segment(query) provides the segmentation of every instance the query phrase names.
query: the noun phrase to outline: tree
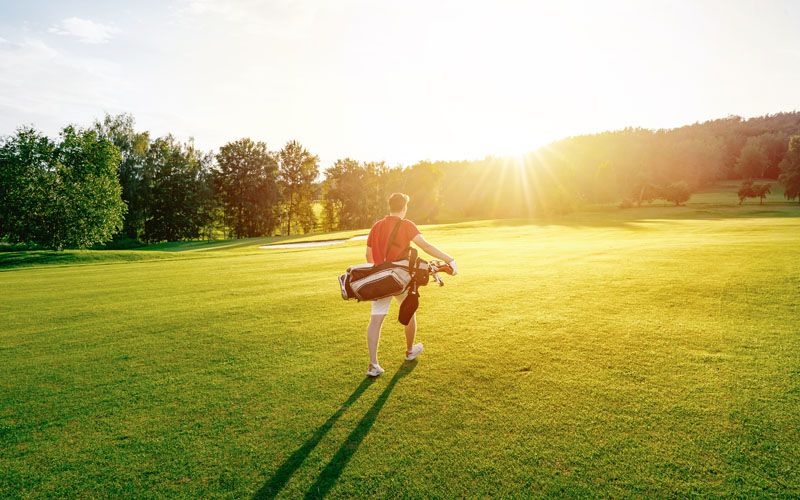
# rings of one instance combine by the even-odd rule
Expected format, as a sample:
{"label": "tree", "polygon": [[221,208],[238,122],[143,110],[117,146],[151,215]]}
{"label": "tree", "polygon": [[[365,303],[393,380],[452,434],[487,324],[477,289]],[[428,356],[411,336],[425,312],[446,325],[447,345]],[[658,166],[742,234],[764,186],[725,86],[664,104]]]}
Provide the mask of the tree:
{"label": "tree", "polygon": [[265,142],[254,142],[248,138],[244,138],[224,145],[216,156],[218,167],[216,179],[218,189],[224,209],[226,222],[233,230],[237,238],[270,235],[277,225],[277,211],[278,195],[277,174],[278,166],[274,156],[269,153]]}
{"label": "tree", "polygon": [[784,132],[778,131],[779,132],[764,133],[755,137],[755,139],[760,146],[764,153],[766,158],[766,165],[762,175],[765,178],[777,179],[780,172],[778,166],[784,157],[786,153],[788,145],[788,137]]}
{"label": "tree", "polygon": [[746,179],[742,184],[738,191],[739,205],[742,205],[744,201],[749,198],[755,197],[753,187],[753,181],[750,179]]}
{"label": "tree", "polygon": [[213,212],[209,206],[209,192],[212,176],[208,173],[212,159],[211,155],[205,155],[196,149],[192,143],[182,144],[169,134],[152,142],[148,150],[143,171],[143,195],[146,208],[143,239],[150,242],[179,240],[197,238],[209,222],[209,218]]}
{"label": "tree", "polygon": [[768,159],[763,147],[755,137],[750,137],[747,141],[742,149],[735,165],[735,170],[741,178],[748,179],[757,178],[761,178],[768,165]]}
{"label": "tree", "polygon": [[766,197],[771,191],[771,184],[754,184],[750,179],[744,181],[738,192],[739,204],[740,205],[748,198],[760,198],[760,204],[762,205]]}
{"label": "tree", "polygon": [[127,211],[123,225],[123,232],[130,238],[137,238],[143,233],[146,208],[143,204],[141,188],[142,178],[142,172],[150,141],[149,132],[137,132],[134,127],[135,123],[133,116],[129,114],[122,114],[114,116],[106,114],[103,120],[95,122],[94,129],[101,137],[110,141],[119,149],[121,157],[118,169],[118,175],[122,190],[122,200],[127,206]]}
{"label": "tree", "polygon": [[673,183],[661,188],[661,197],[667,201],[673,202],[675,206],[679,206],[689,200],[691,196],[691,193],[687,184],[683,181],[678,181],[680,182]]}
{"label": "tree", "polygon": [[120,159],[119,150],[109,141],[99,137],[94,130],[79,130],[69,126],[62,130],[59,143],[54,143],[33,129],[21,129],[0,148],[0,192],[3,200],[0,204],[0,224],[5,235],[10,241],[36,244],[56,250],[72,247],[83,248],[110,240],[115,232],[121,228],[125,210],[117,175],[117,169]]}
{"label": "tree", "polygon": [[368,227],[383,213],[388,195],[387,191],[389,171],[383,162],[369,162],[361,163],[348,158],[338,160],[325,172],[326,178],[323,185],[324,191],[324,223],[327,228],[348,229],[363,228]]}
{"label": "tree", "polygon": [[52,184],[50,178],[53,174],[56,146],[50,139],[31,128],[19,128],[14,135],[4,139],[0,147],[0,238],[5,238],[12,242],[35,242],[46,230],[43,226],[47,224],[45,216],[49,200],[49,191]]}
{"label": "tree", "polygon": [[198,210],[197,219],[196,219],[199,226],[199,231],[205,232],[205,237],[209,240],[214,239],[214,230],[216,222],[224,219],[224,211],[221,210],[221,204],[217,194],[216,173],[211,167],[213,160],[213,155],[211,153],[204,155],[201,159],[202,167],[197,180],[197,192],[196,196]]}
{"label": "tree", "polygon": [[410,196],[412,202],[409,206],[409,217],[416,221],[423,223],[431,223],[436,221],[441,203],[440,198],[440,187],[442,174],[437,166],[429,162],[420,162],[403,171],[404,184],[403,191]]}
{"label": "tree", "polygon": [[658,188],[647,175],[640,171],[635,177],[630,192],[631,196],[627,199],[633,200],[638,208],[644,203],[649,203],[658,198]]}
{"label": "tree", "polygon": [[61,141],[56,150],[57,157],[54,196],[55,203],[52,214],[53,226],[45,245],[60,250],[66,246],[82,248],[110,240],[115,232],[122,228],[126,207],[121,198],[121,187],[116,173],[120,160],[120,152],[110,141],[98,137],[97,132],[90,130],[80,131],[68,126],[61,133]]}
{"label": "tree", "polygon": [[796,198],[800,199],[800,134],[790,138],[788,150],[784,158],[779,165],[781,172],[779,179],[784,187],[784,195],[788,200],[792,200]]}
{"label": "tree", "polygon": [[391,188],[392,180],[392,172],[399,169],[390,169],[382,162],[366,162],[362,164],[363,172],[362,183],[362,190],[364,194],[364,211],[359,226],[365,228],[370,227],[378,219],[385,215],[387,208],[387,201],[390,194],[399,190]]}
{"label": "tree", "polygon": [[771,193],[771,184],[754,184],[752,190],[753,188],[753,193],[754,197],[760,198],[760,205],[762,205],[768,194]]}
{"label": "tree", "polygon": [[308,232],[314,227],[316,220],[313,210],[313,206],[315,187],[314,182],[319,174],[318,157],[309,153],[298,141],[289,141],[279,153],[279,180],[282,188],[286,217],[286,234],[290,235],[293,227],[301,227],[304,232]]}
{"label": "tree", "polygon": [[325,171],[326,178],[323,185],[324,224],[333,229],[352,229],[358,227],[365,211],[363,182],[364,172],[362,166],[355,160],[347,158],[338,160]]}

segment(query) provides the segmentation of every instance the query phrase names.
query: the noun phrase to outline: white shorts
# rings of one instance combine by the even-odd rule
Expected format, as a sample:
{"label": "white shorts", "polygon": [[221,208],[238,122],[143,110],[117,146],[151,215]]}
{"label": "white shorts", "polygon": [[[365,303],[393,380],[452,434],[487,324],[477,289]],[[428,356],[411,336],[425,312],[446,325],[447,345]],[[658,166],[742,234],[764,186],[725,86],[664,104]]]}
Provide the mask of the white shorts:
{"label": "white shorts", "polygon": [[371,306],[371,315],[387,315],[389,310],[392,298],[396,299],[400,304],[406,297],[408,293],[402,293],[404,294],[393,296],[387,297],[380,299],[372,301]]}

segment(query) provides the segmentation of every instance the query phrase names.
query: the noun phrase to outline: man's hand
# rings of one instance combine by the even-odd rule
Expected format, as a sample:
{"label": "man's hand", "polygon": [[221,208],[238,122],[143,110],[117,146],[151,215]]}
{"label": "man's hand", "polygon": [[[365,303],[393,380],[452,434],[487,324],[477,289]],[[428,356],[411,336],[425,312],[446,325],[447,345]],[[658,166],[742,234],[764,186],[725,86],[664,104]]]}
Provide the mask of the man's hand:
{"label": "man's hand", "polygon": [[452,275],[454,276],[458,274],[458,270],[457,265],[455,259],[451,259],[447,264],[451,267],[452,271]]}

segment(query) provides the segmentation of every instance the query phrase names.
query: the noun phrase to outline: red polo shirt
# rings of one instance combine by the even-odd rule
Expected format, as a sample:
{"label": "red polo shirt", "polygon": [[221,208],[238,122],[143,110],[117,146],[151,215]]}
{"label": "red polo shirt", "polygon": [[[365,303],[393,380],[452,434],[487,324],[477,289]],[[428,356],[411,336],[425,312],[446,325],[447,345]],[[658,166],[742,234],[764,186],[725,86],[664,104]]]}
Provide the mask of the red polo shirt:
{"label": "red polo shirt", "polygon": [[415,224],[411,221],[406,219],[402,220],[389,253],[389,259],[385,259],[384,253],[391,234],[399,218],[395,216],[387,216],[373,224],[367,240],[367,246],[372,249],[373,260],[376,265],[384,262],[397,260],[405,256],[401,253],[410,245],[410,243],[420,232]]}

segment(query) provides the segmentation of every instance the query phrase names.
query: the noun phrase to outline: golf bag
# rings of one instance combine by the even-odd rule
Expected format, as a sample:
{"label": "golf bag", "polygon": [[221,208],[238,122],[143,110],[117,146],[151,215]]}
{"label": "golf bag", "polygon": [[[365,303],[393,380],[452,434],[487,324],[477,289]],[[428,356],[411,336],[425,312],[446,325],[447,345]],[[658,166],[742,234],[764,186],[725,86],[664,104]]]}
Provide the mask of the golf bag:
{"label": "golf bag", "polygon": [[430,271],[428,262],[418,258],[416,249],[408,249],[406,259],[374,265],[370,264],[361,264],[350,266],[345,273],[339,276],[339,282],[342,296],[344,300],[355,299],[359,301],[375,300],[404,293],[414,283],[415,287],[427,285],[429,281]]}
{"label": "golf bag", "polygon": [[[369,264],[360,264],[349,267],[344,274],[339,276],[339,281],[342,297],[346,300],[354,298],[358,301],[375,300],[404,293],[412,282],[427,284],[429,272],[426,262],[418,258],[416,250],[409,247],[404,252],[407,258],[394,262],[385,262],[377,265]],[[384,255],[388,256],[402,220],[396,223],[390,236]]]}

